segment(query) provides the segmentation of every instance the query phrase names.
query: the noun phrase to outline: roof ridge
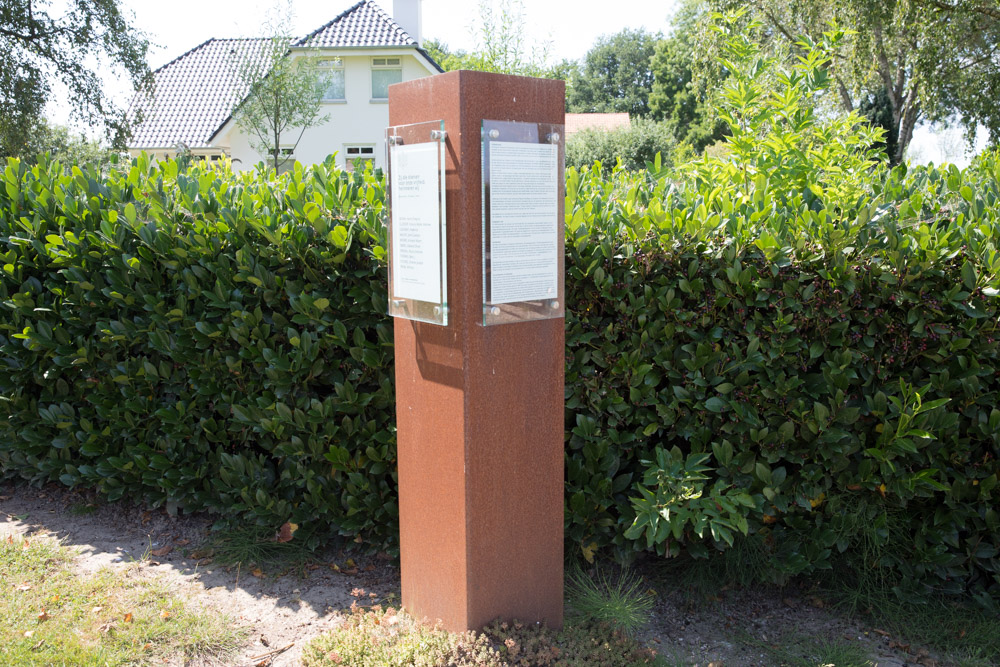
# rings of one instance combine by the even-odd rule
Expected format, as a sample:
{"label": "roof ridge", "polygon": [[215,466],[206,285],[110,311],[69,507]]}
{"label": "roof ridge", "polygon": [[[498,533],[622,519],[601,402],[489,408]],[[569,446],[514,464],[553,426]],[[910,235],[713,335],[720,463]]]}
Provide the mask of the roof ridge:
{"label": "roof ridge", "polygon": [[336,23],[368,2],[370,0],[360,0],[358,2],[343,11],[334,18],[295,42],[291,46],[298,46],[305,43],[311,38]]}
{"label": "roof ridge", "polygon": [[206,46],[217,39],[215,38],[210,38],[199,44],[161,66],[151,73],[155,75],[163,70],[202,48]]}
{"label": "roof ridge", "polygon": [[416,42],[410,34],[400,25],[395,20],[391,15],[387,13],[385,9],[372,0],[362,0],[363,3],[371,5],[379,14],[380,12],[382,18],[394,26],[410,40]]}

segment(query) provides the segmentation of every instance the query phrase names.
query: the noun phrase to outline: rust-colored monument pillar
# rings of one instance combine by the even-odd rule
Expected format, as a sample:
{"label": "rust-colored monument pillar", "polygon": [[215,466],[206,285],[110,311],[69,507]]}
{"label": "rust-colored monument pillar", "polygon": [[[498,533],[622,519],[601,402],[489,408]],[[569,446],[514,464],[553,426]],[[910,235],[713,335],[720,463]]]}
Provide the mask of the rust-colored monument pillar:
{"label": "rust-colored monument pillar", "polygon": [[[482,120],[564,124],[564,82],[466,71],[458,71],[394,85],[389,88],[390,126],[444,120],[446,133],[446,235],[448,326],[395,318],[395,346],[402,603],[413,614],[454,630],[477,629],[498,618],[538,622],[560,629],[563,619],[564,319],[548,319],[483,327],[483,287]],[[563,215],[563,199],[559,198],[559,221]]]}

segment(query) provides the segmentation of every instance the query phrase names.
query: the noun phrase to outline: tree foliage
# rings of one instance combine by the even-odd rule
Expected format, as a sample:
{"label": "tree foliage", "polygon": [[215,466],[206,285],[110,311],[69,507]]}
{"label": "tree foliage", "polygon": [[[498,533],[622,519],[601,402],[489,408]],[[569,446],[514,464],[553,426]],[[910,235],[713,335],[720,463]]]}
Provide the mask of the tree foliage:
{"label": "tree foliage", "polygon": [[239,83],[247,95],[237,101],[233,113],[237,126],[247,134],[251,148],[260,154],[268,156],[272,168],[279,171],[294,160],[294,152],[306,129],[326,122],[329,117],[321,114],[320,104],[327,82],[326,76],[318,67],[318,58],[307,52],[292,54],[291,12],[290,5],[285,14],[269,20],[265,29],[269,35],[261,57],[243,57],[233,62]]}
{"label": "tree foliage", "polygon": [[42,130],[44,105],[57,93],[52,84],[59,80],[68,90],[67,101],[75,118],[88,126],[103,127],[113,147],[124,147],[131,125],[125,109],[118,106],[103,92],[101,73],[108,71],[123,71],[137,91],[150,77],[146,60],[148,42],[145,36],[132,25],[130,17],[124,13],[119,0],[73,0],[61,15],[50,0],[0,0],[0,150],[0,155],[26,155],[30,148],[33,134]]}
{"label": "tree foliage", "polygon": [[572,86],[567,102],[570,111],[583,113],[600,112],[627,112],[633,117],[643,117],[650,114],[649,97],[653,87],[654,78],[651,68],[651,62],[657,42],[662,36],[642,30],[625,29],[617,34],[600,38],[585,56],[581,67],[572,78]]}
{"label": "tree foliage", "polygon": [[657,43],[651,66],[654,80],[649,99],[650,112],[654,118],[666,120],[673,124],[676,140],[686,143],[699,152],[709,145],[717,142],[724,136],[725,126],[713,111],[712,93],[726,75],[700,47],[701,20],[707,16],[707,2],[703,0],[687,0],[674,17],[672,33],[666,38]]}
{"label": "tree foliage", "polygon": [[783,41],[796,52],[802,36],[817,41],[833,20],[853,31],[842,52],[833,61],[831,68],[843,108],[851,110],[866,102],[869,107],[881,96],[888,102],[888,112],[891,119],[890,134],[898,139],[892,162],[902,161],[916,125],[922,121],[959,122],[971,136],[979,125],[986,127],[993,142],[1000,140],[1000,108],[994,102],[1000,95],[1000,6],[993,0],[778,0],[712,0],[717,7],[749,6],[752,16],[768,24],[776,41]]}

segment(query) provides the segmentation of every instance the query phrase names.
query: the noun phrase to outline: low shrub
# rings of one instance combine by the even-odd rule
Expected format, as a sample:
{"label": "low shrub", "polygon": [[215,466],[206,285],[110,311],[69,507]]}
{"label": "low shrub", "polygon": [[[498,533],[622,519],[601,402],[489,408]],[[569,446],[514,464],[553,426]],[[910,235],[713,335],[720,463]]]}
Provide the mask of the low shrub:
{"label": "low shrub", "polygon": [[454,633],[420,624],[402,611],[377,607],[366,609],[354,606],[336,629],[310,642],[303,651],[302,662],[307,667],[346,665],[357,667],[424,666],[447,665],[458,667],[569,667],[577,665],[591,667],[633,667],[658,664],[655,653],[607,626],[593,623],[569,626],[559,633],[540,625],[515,622],[495,622],[480,632]]}
{"label": "low shrub", "polygon": [[640,170],[645,168],[647,163],[653,163],[659,153],[664,166],[672,166],[677,143],[671,127],[668,123],[638,118],[632,120],[629,127],[612,130],[586,129],[569,138],[566,143],[566,165],[570,167],[583,168],[599,162],[610,169],[620,161],[624,168],[632,170]]}

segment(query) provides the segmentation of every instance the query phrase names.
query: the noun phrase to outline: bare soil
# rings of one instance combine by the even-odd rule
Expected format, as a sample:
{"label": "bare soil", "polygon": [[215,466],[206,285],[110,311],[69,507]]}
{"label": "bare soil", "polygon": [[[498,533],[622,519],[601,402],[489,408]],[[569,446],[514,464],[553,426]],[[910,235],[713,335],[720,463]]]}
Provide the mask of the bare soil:
{"label": "bare soil", "polygon": [[[398,604],[400,592],[398,563],[333,549],[318,555],[316,562],[288,573],[219,566],[203,556],[213,518],[201,515],[171,516],[162,510],[150,510],[125,502],[105,503],[90,492],[72,491],[53,484],[40,489],[18,483],[0,482],[0,536],[49,534],[80,553],[76,565],[84,572],[141,561],[148,572],[164,578],[192,604],[227,615],[234,624],[249,629],[248,641],[238,655],[225,664],[236,666],[265,664],[276,667],[298,665],[303,646],[311,639],[336,625],[350,604]],[[676,587],[660,590],[654,615],[640,637],[675,664],[726,667],[756,667],[776,664],[768,648],[800,640],[859,645],[877,667],[930,664],[889,647],[891,639],[874,628],[866,628],[839,618],[808,592],[793,590],[719,590],[712,600],[694,600],[679,581]],[[355,568],[344,567],[347,557],[355,561]],[[329,566],[334,563],[341,567],[339,573]]]}

